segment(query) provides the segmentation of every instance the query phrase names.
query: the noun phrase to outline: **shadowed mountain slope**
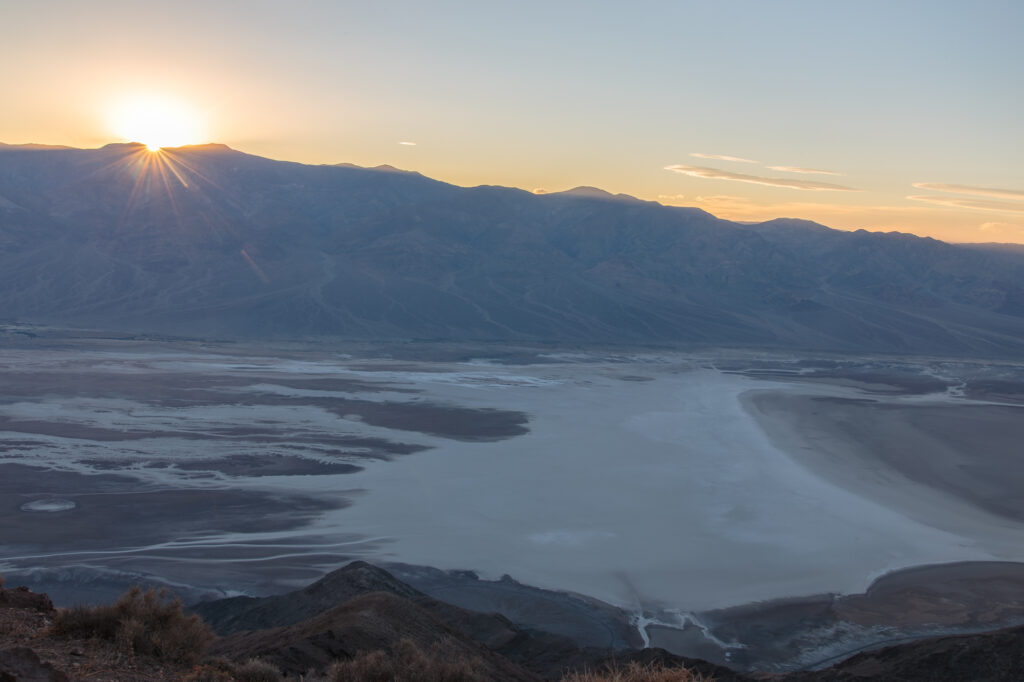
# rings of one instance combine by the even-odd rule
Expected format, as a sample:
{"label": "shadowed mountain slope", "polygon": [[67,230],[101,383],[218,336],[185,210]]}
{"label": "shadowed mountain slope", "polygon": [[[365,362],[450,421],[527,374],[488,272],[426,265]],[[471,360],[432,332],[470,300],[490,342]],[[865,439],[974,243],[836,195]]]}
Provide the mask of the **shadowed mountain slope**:
{"label": "shadowed mountain slope", "polygon": [[824,670],[792,673],[781,678],[789,682],[849,682],[875,680],[885,680],[889,682],[922,682],[970,680],[974,682],[1011,682],[1024,678],[1024,626],[980,634],[932,638],[861,653]]}
{"label": "shadowed mountain slope", "polygon": [[216,645],[216,652],[240,660],[255,656],[272,661],[284,669],[304,672],[313,661],[317,667],[335,658],[349,659],[359,653],[381,649],[390,650],[402,639],[410,639],[424,651],[439,644],[451,657],[499,659],[496,670],[506,676],[495,676],[490,679],[559,679],[567,669],[597,668],[612,660],[627,661],[635,657],[661,656],[666,663],[691,666],[722,681],[746,679],[724,668],[706,662],[674,656],[659,649],[645,652],[579,645],[567,637],[518,626],[502,615],[469,610],[425,595],[384,570],[358,560],[332,572],[307,587],[285,594],[261,598],[237,597],[200,603],[191,608],[225,638]]}
{"label": "shadowed mountain slope", "polygon": [[560,679],[567,670],[603,670],[607,665],[621,668],[632,661],[682,667],[722,682],[768,679],[790,682],[856,680],[890,680],[906,682],[930,682],[936,680],[979,680],[1001,682],[1020,679],[1024,646],[1024,626],[973,635],[933,637],[863,652],[825,669],[777,674],[736,672],[701,660],[677,656],[660,649],[603,649],[575,646],[571,640],[544,632],[521,629],[500,615],[478,613],[429,598],[378,567],[355,561],[304,589],[273,597],[216,600],[193,607],[218,631],[227,635],[215,645],[215,652],[240,661],[257,655],[288,671],[299,672],[324,666],[332,659],[347,659],[365,651],[391,650],[404,638],[424,650],[439,646],[449,658],[475,659],[492,679]]}
{"label": "shadowed mountain slope", "polygon": [[356,561],[329,573],[307,587],[285,594],[260,598],[252,597],[234,597],[195,604],[191,610],[199,615],[221,636],[244,630],[255,630],[290,625],[309,618],[357,596],[377,592],[385,592],[409,599],[426,598],[423,594],[393,577],[390,573],[361,561]]}
{"label": "shadowed mountain slope", "polygon": [[361,653],[380,650],[393,651],[403,640],[410,641],[423,651],[436,650],[445,661],[469,661],[483,679],[527,682],[540,679],[505,658],[470,640],[461,633],[448,627],[434,616],[406,599],[386,592],[379,592],[356,597],[302,622],[288,626],[258,631],[245,631],[231,635],[215,643],[212,652],[237,660],[257,657],[270,663],[287,675],[301,675],[310,670],[323,670],[334,660],[349,660]]}
{"label": "shadowed mountain slope", "polygon": [[255,157],[218,145],[190,146],[150,155],[141,145],[123,144],[91,150],[0,147],[0,317],[30,322],[187,335],[268,338],[312,337],[711,344],[841,350],[1013,355],[1024,353],[1024,257],[1014,252],[964,248],[908,235],[836,231],[804,221],[779,220],[751,226],[720,220],[700,210],[668,207],[586,188],[545,195],[498,187],[461,188],[385,167],[310,166]]}
{"label": "shadowed mountain slope", "polygon": [[[938,680],[976,680],[980,682],[1008,682],[1020,680],[1024,653],[1024,628],[1016,627],[980,634],[930,638],[860,653],[827,669],[780,674],[738,673],[703,661],[678,657],[659,649],[602,652],[592,649],[572,649],[571,643],[545,649],[545,633],[519,633],[540,643],[517,661],[502,649],[478,640],[414,600],[388,590],[357,594],[291,625],[239,632],[215,641],[212,653],[243,662],[257,656],[281,671],[295,675],[323,669],[335,660],[348,660],[376,652],[388,659],[410,645],[440,661],[468,663],[476,679],[521,681],[562,678],[567,671],[621,669],[632,661],[685,668],[719,682],[771,679],[779,682],[889,680],[896,682],[932,682]],[[57,634],[52,627],[55,611],[48,598],[23,589],[0,589],[0,680],[35,680],[98,679],[119,681],[184,679],[191,671],[177,661],[137,655],[115,642]],[[337,572],[312,593],[305,590],[289,594],[311,607],[315,601],[326,605],[327,589],[338,588],[340,594],[379,585],[411,593],[416,592],[379,569],[359,562]],[[222,613],[235,608],[245,612],[243,601],[222,600]],[[270,604],[271,600],[251,600],[247,605]],[[485,614],[473,614],[482,619],[501,617]]]}
{"label": "shadowed mountain slope", "polygon": [[[234,656],[251,655],[272,640],[260,635],[239,635],[243,632],[288,627],[314,619],[351,600],[372,595],[364,606],[381,609],[388,618],[405,610],[412,611],[411,622],[430,617],[436,621],[433,629],[455,632],[502,655],[537,674],[547,677],[558,677],[568,665],[588,663],[592,658],[608,655],[608,650],[592,650],[589,656],[570,639],[542,632],[524,630],[499,614],[475,612],[431,598],[392,576],[389,572],[357,560],[332,572],[307,587],[285,594],[261,598],[237,597],[201,603],[191,607],[219,634],[226,636],[224,652]],[[401,625],[398,615],[390,638],[379,632],[381,640],[372,646],[359,640],[349,653],[391,647],[401,639],[412,636]],[[363,628],[361,611],[341,610],[328,618],[335,629],[342,620],[357,629]],[[437,642],[419,637],[414,639],[418,645],[428,648]],[[308,623],[295,632],[306,632]]]}

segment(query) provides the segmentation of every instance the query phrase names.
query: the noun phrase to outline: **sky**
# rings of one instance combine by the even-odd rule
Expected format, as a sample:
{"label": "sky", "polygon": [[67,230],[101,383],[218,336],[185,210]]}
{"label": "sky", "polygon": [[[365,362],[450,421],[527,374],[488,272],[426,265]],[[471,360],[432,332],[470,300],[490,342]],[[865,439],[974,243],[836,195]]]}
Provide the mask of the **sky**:
{"label": "sky", "polygon": [[219,142],[248,153],[304,163],[389,164],[459,185],[495,184],[549,193],[585,184],[671,205],[699,207],[726,219],[750,221],[796,216],[844,229],[895,230],[962,242],[1024,242],[1024,2],[1020,0],[856,0],[617,0],[458,0],[129,1],[121,0],[0,0],[0,141],[93,147],[139,135],[155,126],[177,126],[181,143]]}

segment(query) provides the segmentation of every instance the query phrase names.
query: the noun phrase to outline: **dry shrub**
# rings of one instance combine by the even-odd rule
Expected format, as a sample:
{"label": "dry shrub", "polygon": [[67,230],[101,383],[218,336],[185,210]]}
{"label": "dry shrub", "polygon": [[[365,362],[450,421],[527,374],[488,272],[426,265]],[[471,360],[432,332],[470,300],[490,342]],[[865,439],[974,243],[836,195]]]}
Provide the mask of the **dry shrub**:
{"label": "dry shrub", "polygon": [[252,659],[240,665],[224,658],[207,659],[202,665],[195,666],[185,677],[181,678],[181,682],[282,682],[283,678],[279,670],[269,663],[256,659]]}
{"label": "dry shrub", "polygon": [[13,609],[4,609],[0,608],[0,637],[8,637],[12,639],[21,639],[31,637],[40,627],[21,613]]}
{"label": "dry shrub", "polygon": [[236,666],[234,672],[234,679],[238,682],[279,682],[283,679],[279,670],[271,664],[257,659],[251,659],[245,663]]}
{"label": "dry shrub", "polygon": [[234,678],[232,674],[225,669],[214,665],[203,664],[195,667],[187,674],[180,678],[180,682],[234,682]]}
{"label": "dry shrub", "polygon": [[635,662],[630,662],[624,669],[616,666],[602,673],[589,672],[573,673],[568,674],[562,678],[562,682],[714,682],[712,678],[706,678],[683,668],[670,668],[657,664],[649,664],[645,665]]}
{"label": "dry shrub", "polygon": [[59,611],[55,617],[53,626],[55,634],[70,637],[96,638],[114,642],[124,651],[190,664],[197,662],[213,638],[211,630],[197,615],[184,615],[180,600],[168,597],[165,591],[143,590],[133,586],[112,605],[78,606]]}
{"label": "dry shrub", "polygon": [[326,675],[328,682],[488,682],[488,678],[482,671],[482,662],[478,659],[453,659],[450,651],[436,643],[428,654],[410,640],[402,639],[390,653],[382,650],[361,653],[351,660],[335,662],[328,669]]}
{"label": "dry shrub", "polygon": [[179,682],[233,682],[234,676],[235,664],[228,659],[220,657],[207,658],[201,665],[196,665],[187,674],[180,678]]}

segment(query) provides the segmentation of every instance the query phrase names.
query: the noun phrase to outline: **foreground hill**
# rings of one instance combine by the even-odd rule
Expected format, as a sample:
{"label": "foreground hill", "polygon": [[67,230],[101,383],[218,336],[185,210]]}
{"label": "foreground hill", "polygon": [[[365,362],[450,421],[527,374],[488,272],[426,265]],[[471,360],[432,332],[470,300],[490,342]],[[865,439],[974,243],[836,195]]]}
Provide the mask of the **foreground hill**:
{"label": "foreground hill", "polygon": [[[263,598],[237,597],[197,604],[192,610],[203,618],[221,638],[213,647],[213,652],[239,661],[254,657],[272,662],[285,672],[299,674],[312,664],[320,668],[334,659],[355,657],[359,652],[393,648],[400,639],[411,640],[424,651],[440,645],[447,649],[449,658],[481,658],[479,665],[493,670],[492,679],[560,679],[567,670],[599,669],[611,658],[622,661],[651,656],[627,648],[583,647],[566,637],[518,625],[498,614],[473,611],[429,597],[380,568],[358,560],[295,592]],[[659,649],[652,660],[687,666],[722,682],[745,679],[732,671],[706,662],[674,656]]]}
{"label": "foreground hill", "polygon": [[[1020,680],[1024,669],[1024,626],[983,634],[927,639],[859,654],[828,669],[776,675],[738,673],[702,661],[677,657],[658,649],[606,651],[574,647],[572,643],[546,633],[523,630],[498,615],[471,612],[428,598],[376,567],[358,561],[295,593],[262,599],[232,599],[204,604],[200,609],[225,636],[215,640],[203,659],[203,648],[212,635],[195,630],[206,626],[181,612],[179,606],[162,606],[139,593],[117,603],[130,606],[119,614],[116,607],[101,607],[89,630],[82,609],[58,612],[44,595],[35,595],[23,588],[0,590],[0,680],[32,680],[62,682],[72,679],[124,682],[146,680],[257,680],[302,679],[329,682],[342,679],[379,679],[365,674],[367,668],[418,665],[431,669],[432,676],[417,675],[404,668],[382,678],[463,680],[604,682],[615,678],[583,673],[636,665],[668,668],[679,672],[641,675],[629,680],[729,681],[772,680],[779,682],[882,680],[909,682],[956,680],[999,682]],[[186,640],[176,636],[173,655],[159,635],[175,634],[187,626],[201,636]],[[258,629],[237,629],[258,624]]]}
{"label": "foreground hill", "polygon": [[697,209],[673,208],[585,188],[543,196],[501,187],[460,188],[389,168],[303,165],[250,156],[216,144],[149,153],[140,145],[124,144],[93,150],[0,146],[0,316],[7,319],[115,330],[262,338],[337,337],[353,339],[409,338],[627,343],[718,344],[837,350],[1016,355],[1024,354],[1024,255],[1011,250],[971,249],[897,233],[841,232],[803,221],[781,220],[750,226],[721,220]]}

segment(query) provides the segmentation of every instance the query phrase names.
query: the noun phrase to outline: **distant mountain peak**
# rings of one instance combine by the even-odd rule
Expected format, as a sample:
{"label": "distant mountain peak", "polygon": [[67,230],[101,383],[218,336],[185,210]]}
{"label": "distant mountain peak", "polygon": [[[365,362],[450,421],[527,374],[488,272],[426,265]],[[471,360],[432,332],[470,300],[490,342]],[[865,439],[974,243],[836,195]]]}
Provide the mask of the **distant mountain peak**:
{"label": "distant mountain peak", "polygon": [[813,231],[831,231],[833,229],[816,222],[804,219],[782,217],[764,221],[745,222],[742,224],[747,224],[756,227],[781,227],[798,228]]}
{"label": "distant mountain peak", "polygon": [[74,148],[62,145],[53,145],[34,143],[12,144],[4,143],[0,142],[0,149],[27,150],[65,150],[72,149]]}
{"label": "distant mountain peak", "polygon": [[232,148],[222,143],[204,143],[200,144],[184,145],[176,147],[166,147],[162,149],[177,151],[206,152],[237,152]]}
{"label": "distant mountain peak", "polygon": [[556,194],[591,197],[612,198],[614,195],[602,189],[591,186],[579,186]]}
{"label": "distant mountain peak", "polygon": [[106,150],[131,149],[132,148],[144,148],[146,145],[136,142],[114,142],[102,146],[101,149]]}
{"label": "distant mountain peak", "polygon": [[630,195],[620,193],[618,194],[613,194],[602,189],[591,186],[579,186],[577,187],[559,192],[552,192],[548,195],[577,197],[591,199],[598,199],[616,201],[629,201],[638,202],[642,200]]}
{"label": "distant mountain peak", "polygon": [[396,173],[414,175],[422,175],[417,172],[398,168],[388,164],[383,164],[375,166],[362,166],[348,162],[332,164],[335,167],[347,168],[363,170],[392,173]]}

